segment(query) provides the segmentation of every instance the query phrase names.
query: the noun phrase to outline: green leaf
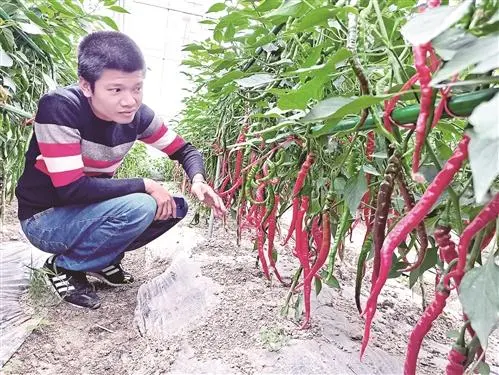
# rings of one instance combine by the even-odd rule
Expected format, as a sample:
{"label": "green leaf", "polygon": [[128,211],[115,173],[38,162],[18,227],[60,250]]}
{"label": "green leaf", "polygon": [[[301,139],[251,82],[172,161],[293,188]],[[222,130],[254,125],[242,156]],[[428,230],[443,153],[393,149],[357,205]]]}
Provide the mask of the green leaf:
{"label": "green leaf", "polygon": [[220,78],[215,80],[210,81],[208,84],[208,88],[211,90],[219,88],[230,82],[232,82],[237,79],[242,77],[245,75],[243,72],[234,70],[227,73]]}
{"label": "green leaf", "polygon": [[[328,59],[326,63],[317,65],[307,66],[304,65],[304,67],[293,71],[287,72],[282,75],[287,76],[292,76],[298,74],[307,73],[311,73],[315,74],[319,71],[332,72],[335,70],[335,65],[347,59],[351,56],[351,52],[345,48],[341,48],[335,52],[335,53],[332,57]],[[320,57],[320,50],[319,55]]]}
{"label": "green leaf", "polygon": [[302,65],[303,68],[307,68],[312,66],[316,64],[320,57],[323,49],[323,45],[318,45],[310,50],[307,54],[308,54],[307,58],[305,60]]}
{"label": "green leaf", "polygon": [[481,360],[478,364],[477,369],[480,375],[489,375],[490,373],[490,368],[488,364],[482,361]]}
{"label": "green leaf", "polygon": [[445,60],[449,60],[455,55],[456,51],[463,47],[472,43],[477,39],[476,37],[459,28],[452,28],[447,30],[432,41],[432,45],[438,54]]}
{"label": "green leaf", "polygon": [[365,175],[360,173],[355,177],[348,179],[347,183],[345,187],[344,198],[349,208],[352,217],[355,217],[356,212],[362,198],[367,190],[367,185]]}
{"label": "green leaf", "polygon": [[328,78],[327,74],[319,74],[314,78],[310,80],[303,85],[297,90],[292,90],[288,93],[281,95],[278,100],[278,107],[283,110],[298,109],[305,110],[307,105],[308,101],[312,99],[317,99],[322,96],[322,92],[325,84],[327,82]]}
{"label": "green leaf", "polygon": [[275,80],[275,76],[270,74],[264,73],[259,73],[251,76],[239,79],[236,79],[235,82],[240,86],[246,88],[250,88],[257,87],[268,84],[269,83]]}
{"label": "green leaf", "polygon": [[6,103],[1,103],[0,101],[0,108],[2,108],[8,111],[16,114],[23,117],[28,118],[30,118],[34,115],[30,113],[25,111],[18,107],[10,105]]}
{"label": "green leaf", "polygon": [[266,12],[277,8],[281,5],[282,1],[283,0],[266,0],[255,9],[259,12]]}
{"label": "green leaf", "polygon": [[448,29],[466,15],[473,1],[471,0],[466,0],[457,6],[441,6],[436,8],[428,9],[424,12],[418,14],[411,19],[401,28],[400,32],[409,43],[415,45],[419,45],[427,43]]}
{"label": "green leaf", "polygon": [[342,108],[348,104],[352,103],[356,99],[345,97],[332,97],[324,100],[315,105],[305,117],[301,119],[304,122],[308,122],[321,121],[329,118]]}
{"label": "green leaf", "polygon": [[473,125],[473,130],[481,137],[491,139],[499,138],[499,115],[498,111],[499,105],[499,93],[487,102],[483,102],[475,108],[469,118],[469,122]]}
{"label": "green leaf", "polygon": [[482,203],[486,195],[488,189],[494,180],[499,174],[499,138],[494,139],[482,138],[472,131],[470,134],[469,156],[473,179],[473,185],[475,193],[475,198],[478,203]]}
{"label": "green leaf", "polygon": [[469,119],[470,122],[473,126],[473,131],[469,133],[470,138],[469,151],[469,156],[473,179],[473,185],[475,194],[475,198],[478,203],[482,203],[490,186],[499,174],[499,110],[499,94],[496,94],[490,101],[482,103],[475,108]]}
{"label": "green leaf", "polygon": [[219,12],[225,9],[226,9],[226,4],[222,3],[215,3],[208,9],[206,13],[210,13]]}
{"label": "green leaf", "polygon": [[339,283],[335,276],[334,276],[331,274],[328,278],[327,272],[328,271],[324,269],[319,272],[322,279],[325,284],[332,288],[339,289],[341,288]]}
{"label": "green leaf", "polygon": [[499,57],[497,56],[491,56],[490,58],[483,61],[479,63],[475,66],[470,73],[473,74],[484,74],[495,69],[495,68],[499,67]]}
{"label": "green leaf", "polygon": [[[320,278],[315,277],[314,280],[315,286],[315,290],[317,297],[322,289],[322,283]],[[339,287],[339,284],[338,285]]]}
{"label": "green leaf", "polygon": [[304,306],[303,295],[301,292],[298,296],[294,306],[294,317],[296,321],[299,321],[301,318],[302,314],[304,310]]}
{"label": "green leaf", "polygon": [[431,82],[432,86],[460,72],[469,67],[491,59],[497,62],[499,67],[499,34],[486,37],[477,39],[476,41],[463,47],[457,51],[453,58],[449,61],[436,73]]}
{"label": "green leaf", "polygon": [[311,110],[301,121],[306,122],[313,122],[325,120],[332,118],[336,120],[329,123],[324,126],[313,131],[315,137],[326,134],[344,117],[349,114],[356,114],[364,109],[380,103],[392,95],[384,95],[382,96],[362,96],[357,98],[339,97],[328,98],[319,103],[314,107]]}
{"label": "green leaf", "polygon": [[464,311],[470,320],[471,324],[477,335],[483,350],[487,349],[488,337],[499,324],[499,266],[495,263],[499,261],[499,257],[495,258],[491,255],[485,265],[481,267],[474,268],[467,272],[462,280],[459,290],[459,296]]}
{"label": "green leaf", "polygon": [[346,15],[344,14],[351,13],[358,14],[358,10],[356,8],[348,6],[333,8],[329,7],[322,7],[314,9],[299,19],[296,24],[289,32],[290,33],[302,32],[319,25],[327,25],[328,20],[332,19],[334,16],[338,16],[342,17]]}
{"label": "green leaf", "polygon": [[363,165],[362,168],[362,170],[366,173],[377,176],[379,176],[381,175],[373,166],[369,165]]}
{"label": "green leaf", "polygon": [[193,51],[206,50],[204,49],[206,48],[199,44],[191,43],[192,44],[185,45],[182,49],[182,51]]}
{"label": "green leaf", "polygon": [[10,67],[13,65],[13,61],[11,57],[0,47],[0,66],[6,67]]}
{"label": "green leaf", "polygon": [[20,22],[18,25],[23,31],[29,34],[36,35],[40,35],[44,34],[44,31],[37,25],[33,23],[28,23]]}
{"label": "green leaf", "polygon": [[113,29],[117,31],[120,29],[113,19],[107,16],[105,16],[101,18],[103,22]]}
{"label": "green leaf", "polygon": [[302,0],[285,0],[281,6],[273,11],[265,15],[266,18],[276,17],[280,16],[293,17],[301,14],[303,9],[305,5]]}
{"label": "green leaf", "polygon": [[115,12],[120,13],[126,14],[130,14],[130,12],[123,8],[123,7],[115,5],[111,6],[110,5],[109,9]]}
{"label": "green leaf", "polygon": [[17,89],[16,83],[15,82],[11,77],[7,76],[4,76],[2,77],[3,81],[3,85],[6,87],[10,88],[13,93],[16,93]]}
{"label": "green leaf", "polygon": [[323,7],[314,9],[298,20],[297,24],[293,28],[292,32],[301,32],[312,27],[323,24],[327,23],[327,20],[333,16],[334,12],[328,7]]}
{"label": "green leaf", "polygon": [[429,269],[433,267],[437,264],[438,256],[437,252],[437,248],[431,248],[426,251],[424,259],[421,265],[416,269],[410,272],[409,279],[409,288],[413,288],[418,278],[422,275]]}

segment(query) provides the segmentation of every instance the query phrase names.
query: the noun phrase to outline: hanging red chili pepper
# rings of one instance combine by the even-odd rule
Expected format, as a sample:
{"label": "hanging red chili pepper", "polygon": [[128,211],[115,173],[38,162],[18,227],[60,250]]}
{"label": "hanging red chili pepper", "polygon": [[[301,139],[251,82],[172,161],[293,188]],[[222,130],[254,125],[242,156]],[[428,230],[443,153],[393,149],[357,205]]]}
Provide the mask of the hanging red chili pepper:
{"label": "hanging red chili pepper", "polygon": [[380,252],[385,238],[385,230],[388,217],[388,214],[391,203],[391,197],[393,190],[395,179],[401,168],[401,162],[399,153],[396,150],[389,159],[379,190],[377,198],[377,204],[372,232],[373,232],[374,256],[373,269],[371,281],[373,287],[377,279],[380,266],[381,256]]}
{"label": "hanging red chili pepper", "polygon": [[462,278],[464,276],[466,264],[466,259],[472,238],[481,230],[487,226],[490,221],[495,220],[499,215],[499,192],[493,198],[468,225],[463,231],[461,235],[458,247],[458,262],[456,268],[450,273],[446,279],[447,282],[450,278],[454,278],[456,285],[459,285]]}
{"label": "hanging red chili pepper", "polygon": [[433,302],[426,308],[424,313],[419,319],[410,336],[404,366],[404,375],[412,375],[416,374],[416,368],[417,360],[423,339],[430,330],[434,321],[442,312],[446,305],[446,301],[449,295],[449,291],[445,289],[436,289],[435,296]]}
{"label": "hanging red chili pepper", "polygon": [[306,177],[311,167],[315,160],[315,155],[311,152],[309,152],[306,157],[306,159],[301,168],[298,174],[292,193],[293,200],[292,217],[291,223],[286,237],[282,244],[283,246],[287,244],[293,233],[295,229],[296,223],[296,217],[299,210],[299,201],[297,198],[299,194],[305,183]]}
{"label": "hanging red chili pepper", "polygon": [[362,342],[361,357],[369,340],[371,323],[376,310],[377,300],[382,288],[386,281],[392,264],[392,256],[394,251],[412,230],[421,222],[449,184],[454,176],[461,167],[468,154],[469,136],[464,136],[454,153],[427,188],[423,195],[411,211],[397,223],[387,236],[381,250],[381,261],[379,273],[376,283],[372,289],[364,311],[366,315],[365,329]]}

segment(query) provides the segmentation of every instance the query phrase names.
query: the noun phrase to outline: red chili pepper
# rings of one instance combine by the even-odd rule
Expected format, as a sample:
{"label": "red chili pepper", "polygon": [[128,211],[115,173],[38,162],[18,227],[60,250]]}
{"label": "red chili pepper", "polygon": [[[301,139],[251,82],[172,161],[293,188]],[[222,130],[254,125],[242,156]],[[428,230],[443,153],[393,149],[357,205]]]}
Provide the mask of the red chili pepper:
{"label": "red chili pepper", "polygon": [[306,159],[299,172],[292,193],[293,197],[297,196],[300,192],[305,182],[306,177],[311,167],[315,160],[315,155],[311,152],[309,152],[306,157]]}
{"label": "red chili pepper", "polygon": [[[418,257],[414,263],[408,267],[399,272],[410,272],[413,270],[418,268],[422,263],[425,257],[428,246],[428,238],[424,221],[420,222],[416,229],[416,230],[420,246],[419,250]],[[397,178],[400,192],[404,200],[407,210],[409,211],[413,208],[415,203],[414,198],[410,191],[408,189],[405,180],[400,174]]]}
{"label": "red chili pepper", "polygon": [[319,222],[320,216],[318,215],[313,218],[312,223],[311,233],[314,240],[315,246],[318,251],[321,247],[322,238],[323,236],[323,232],[319,226]]}
{"label": "red chili pepper", "polygon": [[437,125],[440,120],[442,115],[445,108],[448,97],[448,94],[450,90],[448,87],[447,89],[443,90],[441,90],[441,94],[442,96],[440,101],[438,105],[435,110],[432,122],[431,128],[433,128]]}
{"label": "red chili pepper", "polygon": [[221,198],[222,197],[223,197],[231,195],[242,185],[242,177],[239,177],[236,181],[235,183],[230,189],[219,194]]}
{"label": "red chili pepper", "polygon": [[391,200],[395,179],[400,171],[401,163],[399,154],[396,150],[389,160],[384,174],[383,181],[381,182],[377,198],[377,204],[372,232],[373,232],[374,255],[373,270],[371,280],[373,288],[377,279],[381,260],[381,250],[385,236],[385,231]]}
{"label": "red chili pepper", "polygon": [[392,257],[395,250],[407,236],[424,218],[452,180],[454,176],[461,167],[468,154],[468,145],[470,140],[468,136],[464,136],[451,158],[446,162],[442,169],[433,180],[413,209],[402,218],[389,233],[384,242],[381,252],[381,263],[378,278],[375,285],[372,289],[364,311],[366,315],[366,319],[364,335],[362,340],[361,357],[365,349],[369,340],[371,324],[376,310],[377,299],[387,279],[392,263]]}
{"label": "red chili pepper", "polygon": [[458,247],[458,262],[456,268],[448,276],[449,280],[452,276],[456,282],[456,285],[459,285],[461,280],[464,275],[466,263],[466,258],[471,241],[475,234],[487,226],[490,221],[495,220],[499,214],[499,193],[494,196],[494,197],[479,213],[463,231],[461,235]]}
{"label": "red chili pepper", "polygon": [[322,267],[325,263],[327,261],[330,249],[331,238],[331,234],[329,213],[325,212],[322,215],[322,238],[319,252],[316,260],[309,272],[307,276],[304,277],[303,284],[305,286],[311,283],[313,278]]}
{"label": "red chili pepper", "polygon": [[227,175],[222,182],[219,189],[217,189],[220,195],[223,193],[227,185],[230,180],[231,175]]}
{"label": "red chili pepper", "polygon": [[285,239],[282,243],[282,246],[286,245],[290,238],[291,238],[296,226],[299,209],[300,201],[299,197],[295,197],[293,198],[292,209],[292,217],[290,225],[288,231],[288,233]]}
{"label": "red chili pepper", "polygon": [[463,375],[465,370],[465,364],[467,360],[467,356],[462,352],[466,349],[455,347],[453,347],[449,353],[447,357],[449,361],[446,367],[446,375]]}
{"label": "red chili pepper", "polygon": [[413,179],[419,182],[424,182],[424,177],[418,173],[419,169],[421,151],[426,137],[426,133],[428,122],[432,108],[432,100],[433,92],[430,86],[431,76],[430,68],[426,64],[426,54],[431,48],[431,44],[424,44],[413,47],[415,66],[418,73],[421,90],[420,105],[420,110],[416,124],[416,134],[415,147],[413,155],[412,168]]}
{"label": "red chili pepper", "polygon": [[286,245],[295,229],[296,222],[296,218],[299,208],[299,201],[297,197],[301,190],[305,182],[306,177],[313,163],[314,163],[315,157],[313,153],[309,152],[307,155],[306,159],[299,172],[292,192],[293,202],[292,218],[290,226],[288,230],[288,234],[282,244],[282,246]]}
{"label": "red chili pepper", "polygon": [[391,114],[393,111],[403,92],[407,91],[407,90],[417,82],[419,78],[418,74],[415,74],[403,85],[398,94],[394,96],[389,100],[385,102],[385,108],[383,116],[384,125],[386,129],[390,132],[392,132],[392,124],[399,125],[391,118]]}
{"label": "red chili pepper", "polygon": [[450,264],[453,260],[457,258],[458,256],[457,252],[455,248],[455,244],[452,240],[449,233],[450,233],[451,229],[449,226],[437,225],[437,226],[434,232],[434,237],[439,250],[439,256],[442,261]]}
{"label": "red chili pepper", "polygon": [[446,305],[446,301],[449,295],[449,290],[442,290],[436,289],[435,296],[433,302],[426,308],[424,313],[419,319],[410,336],[404,366],[404,375],[411,375],[416,374],[416,368],[417,360],[423,339],[430,330],[434,321],[442,312]]}
{"label": "red chili pepper", "polygon": [[274,242],[276,230],[276,224],[277,220],[276,216],[279,203],[279,197],[277,194],[275,197],[274,205],[272,209],[271,213],[267,220],[268,226],[268,231],[267,235],[268,243],[268,249],[267,254],[269,261],[271,267],[276,277],[282,285],[286,285],[279,273],[277,269],[276,264],[274,258]]}
{"label": "red chili pepper", "polygon": [[375,150],[375,135],[374,131],[369,131],[367,135],[366,155],[368,160],[370,161],[373,159],[373,155]]}

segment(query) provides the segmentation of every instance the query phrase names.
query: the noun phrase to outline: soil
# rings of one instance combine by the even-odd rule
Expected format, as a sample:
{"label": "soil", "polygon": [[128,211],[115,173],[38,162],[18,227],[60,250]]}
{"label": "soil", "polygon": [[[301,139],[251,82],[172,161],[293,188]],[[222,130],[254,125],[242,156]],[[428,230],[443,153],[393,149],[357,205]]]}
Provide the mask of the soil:
{"label": "soil", "polygon": [[[136,277],[135,283],[127,287],[111,288],[96,282],[95,287],[102,300],[102,306],[96,310],[79,309],[65,303],[48,303],[42,296],[37,300],[25,296],[22,301],[26,311],[43,319],[1,371],[5,374],[153,374],[176,373],[180,374],[221,373],[248,374],[258,373],[291,374],[401,374],[408,337],[422,312],[419,286],[409,291],[406,278],[390,279],[381,295],[368,349],[362,363],[359,359],[360,342],[363,332],[363,322],[354,304],[355,264],[363,229],[354,233],[353,243],[347,242],[343,261],[338,264],[336,274],[342,289],[333,289],[324,285],[318,297],[313,298],[312,327],[301,331],[292,307],[286,316],[280,314],[289,290],[274,280],[266,281],[257,267],[250,234],[246,233],[240,246],[236,246],[234,224],[230,221],[224,225],[216,220],[213,236],[209,239],[206,219],[195,225],[189,225],[193,217],[192,212],[177,227],[150,245],[127,254],[122,265]],[[446,333],[461,326],[459,302],[453,295],[445,312],[436,322],[423,344],[418,365],[418,374],[443,374],[446,363],[446,357],[453,341]],[[279,247],[279,270],[289,281],[297,265],[289,247]],[[7,213],[7,224],[3,240],[19,240],[14,203]],[[489,340],[488,362],[497,374],[499,341],[497,332]],[[366,275],[362,292],[363,304],[368,294],[369,281]],[[429,283],[425,290],[432,290]]]}

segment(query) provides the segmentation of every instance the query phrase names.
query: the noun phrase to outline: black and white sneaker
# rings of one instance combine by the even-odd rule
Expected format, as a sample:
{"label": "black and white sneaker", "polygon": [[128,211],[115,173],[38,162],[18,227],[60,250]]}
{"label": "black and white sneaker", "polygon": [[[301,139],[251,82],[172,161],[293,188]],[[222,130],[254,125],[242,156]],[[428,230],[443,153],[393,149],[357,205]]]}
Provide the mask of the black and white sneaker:
{"label": "black and white sneaker", "polygon": [[96,272],[87,272],[88,275],[91,276],[108,285],[116,287],[125,285],[133,283],[134,277],[129,273],[123,270],[122,266],[118,262],[118,264],[108,266],[100,271]]}
{"label": "black and white sneaker", "polygon": [[47,259],[42,269],[45,274],[47,283],[61,299],[69,303],[78,307],[83,307],[93,309],[99,308],[101,304],[98,296],[95,292],[92,286],[87,280],[85,272],[68,270],[61,267],[57,267],[55,263],[56,256],[54,255]]}

